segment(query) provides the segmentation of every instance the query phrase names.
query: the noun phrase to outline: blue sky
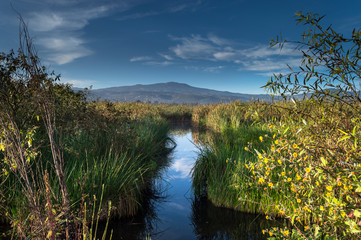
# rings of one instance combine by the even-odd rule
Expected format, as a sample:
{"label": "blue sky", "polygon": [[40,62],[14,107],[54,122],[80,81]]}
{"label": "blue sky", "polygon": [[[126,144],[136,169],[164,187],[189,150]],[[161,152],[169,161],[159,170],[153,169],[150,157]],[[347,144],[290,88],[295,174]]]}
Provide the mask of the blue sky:
{"label": "blue sky", "polygon": [[174,81],[189,84],[194,86],[241,93],[265,93],[260,87],[265,84],[273,73],[287,73],[287,65],[296,66],[300,63],[300,54],[290,46],[286,47],[280,52],[278,48],[269,49],[269,41],[281,33],[285,39],[297,40],[305,29],[302,25],[296,25],[294,13],[298,11],[319,13],[326,16],[323,22],[326,25],[332,24],[336,31],[350,35],[352,28],[361,28],[361,1],[357,0],[340,1],[336,0],[277,0],[273,1],[265,0],[85,0],[0,0],[0,51],[5,52],[18,48],[18,27],[19,23],[16,12],[12,9],[11,4],[25,19],[43,64],[63,77],[61,81],[71,83],[77,87],[88,87],[92,85],[94,89],[109,87]]}

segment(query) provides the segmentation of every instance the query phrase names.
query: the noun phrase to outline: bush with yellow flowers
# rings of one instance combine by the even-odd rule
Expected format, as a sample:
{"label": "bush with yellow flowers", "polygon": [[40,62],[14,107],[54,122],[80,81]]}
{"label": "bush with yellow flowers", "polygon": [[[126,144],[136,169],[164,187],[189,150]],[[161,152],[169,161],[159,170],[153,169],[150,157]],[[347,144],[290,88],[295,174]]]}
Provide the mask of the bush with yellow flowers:
{"label": "bush with yellow flowers", "polygon": [[[247,162],[246,166],[252,172],[253,178],[249,179],[249,185],[264,193],[260,203],[260,211],[265,213],[269,216],[278,216],[287,219],[292,228],[288,230],[277,231],[269,229],[265,231],[272,237],[302,238],[307,237],[319,239],[359,239],[361,230],[361,185],[360,181],[361,175],[361,151],[360,147],[361,134],[359,130],[361,122],[358,117],[350,115],[347,121],[342,119],[345,108],[335,108],[330,112],[327,102],[320,105],[310,102],[297,102],[301,109],[303,104],[313,105],[313,112],[309,117],[296,120],[291,118],[269,125],[275,133],[271,138],[272,144],[269,150],[261,152],[251,147],[245,147],[259,157],[256,162]],[[262,142],[268,136],[259,136],[259,141]]]}

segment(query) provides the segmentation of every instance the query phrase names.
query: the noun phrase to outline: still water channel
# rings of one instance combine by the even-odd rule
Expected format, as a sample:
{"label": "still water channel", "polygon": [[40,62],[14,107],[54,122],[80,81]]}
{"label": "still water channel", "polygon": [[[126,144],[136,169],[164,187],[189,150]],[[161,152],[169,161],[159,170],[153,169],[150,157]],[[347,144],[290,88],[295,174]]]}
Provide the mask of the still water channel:
{"label": "still water channel", "polygon": [[178,129],[171,132],[171,137],[176,143],[176,147],[170,155],[170,165],[163,173],[161,178],[158,183],[159,187],[162,191],[161,196],[155,199],[150,200],[148,208],[146,212],[138,216],[118,222],[112,222],[109,227],[113,230],[113,239],[140,239],[151,238],[152,240],[203,239],[220,239],[224,240],[229,239],[264,239],[264,235],[262,235],[262,229],[269,227],[270,222],[266,221],[264,216],[242,213],[214,206],[205,199],[199,199],[192,194],[190,173],[197,156],[198,149],[193,141],[191,128],[182,129],[182,130]]}

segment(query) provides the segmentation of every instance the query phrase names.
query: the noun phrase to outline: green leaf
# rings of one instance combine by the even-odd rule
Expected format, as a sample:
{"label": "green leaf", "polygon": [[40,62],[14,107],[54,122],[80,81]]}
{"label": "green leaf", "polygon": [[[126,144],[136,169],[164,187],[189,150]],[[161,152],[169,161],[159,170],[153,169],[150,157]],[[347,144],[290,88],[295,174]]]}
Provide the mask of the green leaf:
{"label": "green leaf", "polygon": [[283,134],[286,134],[289,129],[289,127],[288,127],[284,130]]}
{"label": "green leaf", "polygon": [[347,135],[338,140],[338,142],[340,142],[350,138],[352,136]]}
{"label": "green leaf", "polygon": [[347,135],[349,134],[340,129],[336,129],[345,135]]}
{"label": "green leaf", "polygon": [[328,162],[327,161],[323,156],[320,158],[322,164],[320,165],[322,166],[326,166]]}

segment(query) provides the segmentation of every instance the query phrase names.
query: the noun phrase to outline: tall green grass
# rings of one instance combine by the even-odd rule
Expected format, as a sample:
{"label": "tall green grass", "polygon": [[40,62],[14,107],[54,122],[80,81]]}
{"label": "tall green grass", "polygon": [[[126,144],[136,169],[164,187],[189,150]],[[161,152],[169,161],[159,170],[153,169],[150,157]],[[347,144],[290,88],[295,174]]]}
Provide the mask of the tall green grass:
{"label": "tall green grass", "polygon": [[[100,205],[99,201],[94,199],[103,197],[103,206],[99,206],[101,219],[107,218],[108,202],[112,201],[111,217],[118,217],[132,216],[142,209],[144,203],[154,192],[154,183],[168,163],[167,155],[174,145],[168,134],[170,127],[166,117],[162,117],[159,112],[151,116],[147,115],[147,110],[144,110],[144,115],[134,118],[132,114],[115,108],[113,104],[103,105],[99,103],[88,103],[85,110],[78,113],[68,110],[67,119],[60,118],[58,136],[61,144],[64,161],[66,180],[75,222],[85,217],[81,214],[87,214],[87,219],[91,218],[92,213],[84,209],[85,204]],[[34,185],[39,185],[39,201],[44,202],[48,201],[55,212],[61,211],[58,201],[61,197],[59,184],[51,167],[51,154],[45,132],[39,121],[33,123],[39,125],[34,136],[33,144],[39,153],[35,160],[37,164],[32,165],[35,174],[32,181]],[[23,207],[27,205],[27,200],[22,193],[21,186],[17,180],[15,172],[8,169],[9,175],[1,174],[0,199],[5,207],[0,209],[2,219],[11,224],[14,230],[18,223],[28,227],[21,228],[25,235],[27,231],[31,232],[32,223],[29,209]],[[45,194],[44,176],[42,174],[46,169],[49,175],[49,194]],[[133,111],[142,115],[142,107],[152,107],[143,105]],[[134,105],[130,104],[130,108]]]}
{"label": "tall green grass", "polygon": [[[102,139],[103,143],[98,146],[108,146],[109,149],[100,155],[101,150],[85,148],[81,155],[77,158],[72,158],[66,165],[68,172],[68,184],[72,197],[74,201],[81,198],[80,192],[86,193],[91,196],[100,194],[100,187],[104,184],[104,199],[111,200],[114,208],[112,212],[114,216],[123,217],[121,216],[133,215],[141,208],[141,204],[146,193],[151,190],[153,180],[159,176],[159,171],[167,165],[167,161],[166,154],[170,151],[166,147],[167,142],[170,141],[167,135],[169,128],[167,123],[158,121],[143,121],[133,125],[131,134],[120,141],[119,136],[116,136],[116,130],[106,139]],[[80,184],[73,180],[78,179]]]}
{"label": "tall green grass", "polygon": [[258,203],[261,197],[261,193],[255,192],[251,195],[255,198],[245,204],[242,200],[246,196],[242,194],[242,189],[248,190],[249,188],[247,179],[252,177],[250,171],[245,167],[245,163],[257,160],[257,156],[244,149],[252,143],[259,151],[266,151],[269,147],[269,142],[265,144],[260,144],[259,136],[272,135],[269,129],[265,124],[251,121],[246,113],[244,104],[236,102],[231,104],[221,104],[214,106],[208,106],[209,110],[205,110],[207,106],[201,107],[201,114],[207,113],[203,116],[198,116],[196,111],[193,116],[201,120],[208,129],[208,140],[204,147],[200,149],[200,155],[196,162],[192,172],[193,187],[195,191],[196,195],[206,195],[215,205],[227,207],[249,212],[257,212],[260,207]]}

